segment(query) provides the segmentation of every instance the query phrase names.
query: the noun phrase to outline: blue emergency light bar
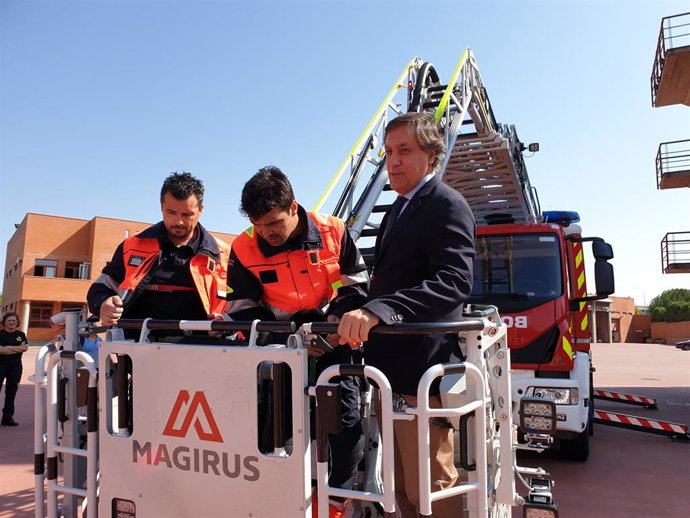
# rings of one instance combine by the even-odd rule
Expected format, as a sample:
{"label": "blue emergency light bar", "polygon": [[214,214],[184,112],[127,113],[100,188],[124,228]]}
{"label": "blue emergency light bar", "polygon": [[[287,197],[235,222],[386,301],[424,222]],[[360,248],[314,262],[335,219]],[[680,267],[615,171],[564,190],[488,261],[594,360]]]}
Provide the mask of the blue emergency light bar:
{"label": "blue emergency light bar", "polygon": [[567,226],[572,223],[576,223],[580,221],[580,218],[578,213],[574,211],[544,211],[542,215],[545,223],[553,223],[558,224],[563,226]]}

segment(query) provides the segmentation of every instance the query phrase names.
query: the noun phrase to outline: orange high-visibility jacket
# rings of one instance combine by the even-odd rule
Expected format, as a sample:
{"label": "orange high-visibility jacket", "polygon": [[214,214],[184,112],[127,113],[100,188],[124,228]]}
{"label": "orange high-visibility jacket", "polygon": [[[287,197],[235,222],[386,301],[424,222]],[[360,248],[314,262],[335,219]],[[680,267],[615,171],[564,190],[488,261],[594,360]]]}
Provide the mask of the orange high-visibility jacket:
{"label": "orange high-visibility jacket", "polygon": [[332,300],[336,296],[338,288],[342,285],[339,261],[345,226],[342,220],[334,217],[307,212],[308,216],[321,234],[322,247],[282,251],[267,258],[260,249],[257,235],[252,226],[236,238],[232,246],[232,250],[244,267],[252,273],[261,283],[263,290],[262,300],[267,306],[277,308],[286,313],[294,313],[306,310],[313,310]]}
{"label": "orange high-visibility jacket", "polygon": [[[208,313],[222,313],[226,310],[227,266],[231,246],[203,231],[211,239],[206,239],[204,244],[212,253],[216,251],[213,245],[217,246],[217,260],[206,253],[197,253],[190,261],[190,271],[203,306]],[[118,288],[122,291],[134,291],[138,288],[144,288],[141,284],[159,257],[160,251],[160,244],[158,238],[154,236],[148,236],[146,231],[126,239],[123,244],[123,256],[125,268],[125,278]]]}

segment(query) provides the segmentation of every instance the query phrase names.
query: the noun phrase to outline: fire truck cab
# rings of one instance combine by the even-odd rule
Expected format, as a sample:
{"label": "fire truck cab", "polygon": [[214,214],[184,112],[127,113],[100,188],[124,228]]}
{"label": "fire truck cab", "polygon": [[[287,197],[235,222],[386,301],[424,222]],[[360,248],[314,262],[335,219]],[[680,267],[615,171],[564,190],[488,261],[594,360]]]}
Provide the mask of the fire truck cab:
{"label": "fire truck cab", "polygon": [[[557,436],[561,441],[562,455],[575,460],[587,460],[593,414],[590,346],[591,340],[588,301],[604,298],[614,291],[613,268],[607,261],[613,257],[611,246],[598,238],[582,238],[580,227],[574,223],[580,218],[575,212],[545,212],[543,223],[486,225],[478,228],[473,289],[470,303],[490,303],[500,308],[502,319],[509,329],[508,337],[513,371],[513,397],[516,402],[525,397],[545,397],[553,400],[557,406]],[[596,294],[588,296],[585,278],[585,256],[582,242],[591,242],[595,276]]]}

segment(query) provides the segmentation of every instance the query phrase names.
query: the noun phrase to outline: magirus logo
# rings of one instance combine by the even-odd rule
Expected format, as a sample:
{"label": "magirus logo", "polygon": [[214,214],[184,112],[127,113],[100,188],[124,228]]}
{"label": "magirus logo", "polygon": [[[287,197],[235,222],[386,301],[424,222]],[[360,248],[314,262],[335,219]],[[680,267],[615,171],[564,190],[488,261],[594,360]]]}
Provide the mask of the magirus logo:
{"label": "magirus logo", "polygon": [[[190,398],[190,394],[188,390],[180,390],[162,434],[174,437],[186,437],[193,421],[196,434],[200,440],[219,442],[224,442],[204,393],[200,391],[195,392],[193,398]],[[181,423],[180,418],[184,416]]]}
{"label": "magirus logo", "polygon": [[[142,443],[133,439],[133,463],[142,461],[148,465],[159,466],[164,465],[168,468],[227,477],[233,479],[241,477],[245,480],[251,482],[259,479],[260,473],[257,465],[259,461],[258,456],[245,456],[238,453],[208,449],[193,448],[183,445],[176,445],[161,443],[157,445],[149,441]],[[187,438],[192,424],[197,436],[200,440],[218,443],[224,442],[212,411],[204,392],[198,391],[191,396],[190,391],[182,389],[178,394],[161,435],[179,438]]]}

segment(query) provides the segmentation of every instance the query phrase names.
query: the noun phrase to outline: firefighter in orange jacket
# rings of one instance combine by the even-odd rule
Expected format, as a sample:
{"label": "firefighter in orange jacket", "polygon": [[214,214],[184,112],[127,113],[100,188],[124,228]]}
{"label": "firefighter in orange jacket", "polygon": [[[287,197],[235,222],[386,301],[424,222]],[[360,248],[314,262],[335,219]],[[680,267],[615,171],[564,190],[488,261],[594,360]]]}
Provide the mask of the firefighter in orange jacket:
{"label": "firefighter in orange jacket", "polygon": [[211,235],[198,221],[203,209],[204,184],[189,173],[175,173],[167,177],[162,187],[160,198],[163,217],[162,221],[127,239],[119,245],[110,261],[88,291],[87,299],[91,312],[99,316],[104,325],[113,325],[121,318],[140,318],[204,320],[224,312],[226,307],[227,269],[230,246]]}
{"label": "firefighter in orange jacket", "polygon": [[[288,177],[277,167],[269,166],[260,170],[244,186],[241,198],[241,211],[248,216],[253,226],[237,237],[233,243],[228,270],[228,314],[232,320],[292,320],[298,323],[327,320],[336,323],[342,314],[363,304],[368,286],[368,273],[364,262],[342,220],[308,212],[296,202]],[[358,464],[363,456],[363,436],[361,424],[359,387],[358,380],[348,377],[340,380],[343,399],[342,431],[328,438],[333,460],[329,483],[332,487],[351,488],[355,478]],[[332,364],[352,363],[354,353],[348,345],[339,347],[335,336],[329,340],[335,348],[332,352],[310,350],[310,355],[316,356],[316,375]],[[339,516],[342,501],[331,504],[330,517]]]}

